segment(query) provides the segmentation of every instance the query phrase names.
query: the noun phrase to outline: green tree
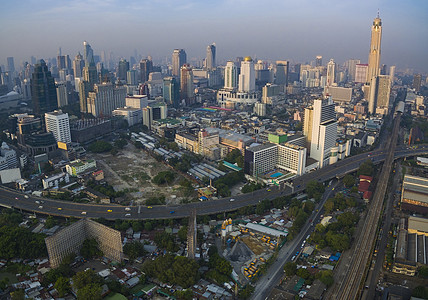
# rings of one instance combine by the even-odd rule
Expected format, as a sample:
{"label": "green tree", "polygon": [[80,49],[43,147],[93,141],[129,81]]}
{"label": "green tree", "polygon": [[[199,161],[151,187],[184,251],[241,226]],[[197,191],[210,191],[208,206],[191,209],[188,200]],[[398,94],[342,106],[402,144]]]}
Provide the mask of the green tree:
{"label": "green tree", "polygon": [[144,249],[144,245],[141,243],[137,241],[133,241],[133,242],[125,244],[125,245],[123,248],[123,252],[132,260],[136,259],[138,257],[142,256],[146,254],[146,252]]}
{"label": "green tree", "polygon": [[127,140],[122,138],[120,139],[119,139],[114,142],[114,146],[119,149],[123,149],[127,144]]}
{"label": "green tree", "polygon": [[368,160],[361,164],[357,172],[357,176],[361,175],[372,176],[374,171],[374,167],[372,161],[370,160]]}
{"label": "green tree", "polygon": [[423,286],[417,286],[412,292],[412,296],[415,297],[419,298],[428,299],[428,288],[427,288]]}
{"label": "green tree", "polygon": [[423,278],[428,278],[428,267],[426,266],[421,266],[420,268],[419,266],[418,273],[418,277]]}
{"label": "green tree", "polygon": [[187,235],[188,227],[186,226],[182,226],[178,232],[177,234],[179,238],[182,242],[185,242],[187,239]]}
{"label": "green tree", "polygon": [[71,289],[71,287],[69,279],[64,277],[59,277],[55,283],[54,287],[58,292],[60,297],[64,297],[67,293],[68,294]]}
{"label": "green tree", "polygon": [[174,294],[175,297],[180,300],[192,300],[193,298],[193,291],[191,289],[188,289],[180,291],[177,290]]}
{"label": "green tree", "polygon": [[343,181],[344,185],[349,188],[353,186],[355,184],[355,180],[354,176],[353,176],[349,174],[348,174],[344,176]]}
{"label": "green tree", "polygon": [[313,198],[317,201],[319,201],[320,200],[325,189],[322,183],[319,183],[319,182],[315,180],[310,180],[306,186],[306,193],[307,193],[309,198]]}
{"label": "green tree", "polygon": [[330,270],[326,270],[324,271],[320,271],[317,275],[317,276],[321,282],[322,282],[328,287],[330,287],[334,282],[333,272]]}
{"label": "green tree", "polygon": [[289,261],[291,262],[287,262],[284,266],[284,271],[286,275],[290,277],[296,274],[297,268],[297,264],[293,262]]}
{"label": "green tree", "polygon": [[238,296],[239,299],[249,299],[254,291],[254,287],[249,284],[247,284],[244,288],[239,291]]}
{"label": "green tree", "polygon": [[45,227],[49,229],[53,227],[57,224],[57,222],[54,218],[53,216],[48,216],[45,223]]}
{"label": "green tree", "polygon": [[19,289],[13,292],[11,292],[11,300],[24,300],[25,298],[25,293],[23,289]]}
{"label": "green tree", "polygon": [[170,171],[161,171],[163,172],[159,172],[152,180],[152,182],[158,185],[161,185],[166,183],[168,184],[172,183],[175,177],[175,173],[173,173]]}
{"label": "green tree", "polygon": [[296,275],[306,280],[307,278],[308,280],[311,275],[307,269],[303,268],[299,268],[298,270],[297,268]]}
{"label": "green tree", "polygon": [[89,145],[88,150],[95,153],[99,153],[108,152],[112,150],[113,146],[109,143],[105,141],[101,140],[94,142],[93,143]]}
{"label": "green tree", "polygon": [[102,251],[99,248],[98,243],[95,238],[91,238],[93,239],[87,239],[84,241],[80,250],[80,254],[85,258],[87,259],[91,259],[94,257],[98,257],[103,255]]}
{"label": "green tree", "polygon": [[84,286],[77,291],[77,299],[80,300],[101,300],[102,298],[101,291],[102,293],[102,288],[100,284],[91,283]]}

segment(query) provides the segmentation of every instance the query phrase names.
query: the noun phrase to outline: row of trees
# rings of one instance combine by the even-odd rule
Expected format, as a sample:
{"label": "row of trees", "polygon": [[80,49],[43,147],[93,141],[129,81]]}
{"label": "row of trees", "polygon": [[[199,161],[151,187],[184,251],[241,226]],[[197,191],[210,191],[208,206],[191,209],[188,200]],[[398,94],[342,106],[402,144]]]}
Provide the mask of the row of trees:
{"label": "row of trees", "polygon": [[208,252],[209,258],[209,267],[211,269],[207,272],[205,276],[215,281],[221,285],[225,282],[228,282],[230,279],[230,275],[233,269],[229,261],[219,255],[218,252],[217,247],[211,246]]}
{"label": "row of trees", "polygon": [[217,193],[221,196],[225,197],[230,196],[231,192],[230,193],[230,188],[240,182],[245,180],[245,176],[243,171],[242,170],[238,172],[231,172],[227,174],[223,177],[216,180],[213,184],[216,189],[217,189]]}
{"label": "row of trees", "polygon": [[160,171],[154,178],[153,176],[152,182],[158,185],[166,184],[170,184],[174,181],[175,177],[176,174],[170,171]]}
{"label": "row of trees", "polygon": [[322,282],[328,287],[332,285],[334,283],[333,272],[329,270],[322,271],[318,272],[314,275],[310,273],[307,269],[301,268],[297,269],[297,264],[294,262],[287,262],[284,266],[284,271],[286,275],[286,276],[290,277],[296,275],[304,279],[305,279],[305,284],[312,284],[315,279],[319,279]]}
{"label": "row of trees", "polygon": [[330,198],[325,202],[324,207],[326,214],[328,214],[336,210],[344,211],[347,208],[356,207],[357,203],[355,199],[351,197],[345,197],[342,193],[338,193],[332,198]]}

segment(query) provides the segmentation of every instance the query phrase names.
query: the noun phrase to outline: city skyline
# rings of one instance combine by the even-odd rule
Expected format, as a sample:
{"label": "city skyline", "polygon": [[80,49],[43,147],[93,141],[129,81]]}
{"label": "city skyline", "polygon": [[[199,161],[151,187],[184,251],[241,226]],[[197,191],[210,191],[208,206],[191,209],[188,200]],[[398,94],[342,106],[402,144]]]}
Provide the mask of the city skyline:
{"label": "city skyline", "polygon": [[382,40],[382,53],[381,64],[397,65],[397,69],[412,69],[416,72],[428,73],[428,60],[424,51],[428,46],[428,41],[420,37],[428,36],[428,22],[425,17],[428,11],[428,3],[414,0],[410,4],[397,1],[362,1],[357,4],[334,1],[319,3],[279,1],[270,1],[262,6],[256,1],[217,1],[209,3],[199,3],[195,1],[182,1],[178,3],[167,0],[146,2],[128,1],[125,5],[115,0],[98,1],[75,1],[71,3],[48,1],[25,1],[18,3],[5,3],[0,34],[2,42],[0,64],[6,64],[6,57],[14,56],[16,67],[23,61],[28,61],[31,55],[41,58],[55,57],[60,46],[71,58],[83,50],[82,41],[88,41],[98,56],[101,51],[112,51],[117,58],[133,56],[135,51],[144,56],[151,55],[154,59],[171,58],[173,49],[184,48],[189,58],[204,58],[207,45],[216,42],[218,61],[249,55],[261,59],[273,60],[286,59],[292,62],[309,62],[315,60],[315,55],[323,55],[324,63],[331,58],[341,63],[350,58],[357,58],[364,62],[368,61],[370,24],[379,9],[384,29]]}

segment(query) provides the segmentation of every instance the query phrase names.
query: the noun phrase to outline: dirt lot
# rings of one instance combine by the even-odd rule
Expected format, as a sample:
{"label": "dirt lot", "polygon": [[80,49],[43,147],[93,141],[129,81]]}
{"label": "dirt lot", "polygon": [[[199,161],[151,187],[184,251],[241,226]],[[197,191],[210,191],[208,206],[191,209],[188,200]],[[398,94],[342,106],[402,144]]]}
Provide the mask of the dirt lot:
{"label": "dirt lot", "polygon": [[166,165],[157,161],[145,151],[140,149],[135,148],[133,144],[129,144],[115,156],[108,153],[99,154],[89,153],[88,157],[94,158],[97,162],[97,166],[104,171],[105,180],[114,187],[116,191],[127,189],[131,191],[126,197],[134,201],[134,204],[143,204],[146,199],[153,197],[165,196],[166,204],[175,204],[179,203],[185,198],[179,183],[182,177],[177,174],[173,184],[161,186],[157,186],[151,182],[152,178],[162,171],[174,171]]}

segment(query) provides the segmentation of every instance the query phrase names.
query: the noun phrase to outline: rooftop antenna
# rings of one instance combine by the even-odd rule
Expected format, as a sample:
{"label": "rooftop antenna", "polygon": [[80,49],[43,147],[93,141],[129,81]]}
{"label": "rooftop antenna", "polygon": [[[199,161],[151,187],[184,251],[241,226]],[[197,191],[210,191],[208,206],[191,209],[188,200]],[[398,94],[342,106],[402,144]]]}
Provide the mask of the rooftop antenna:
{"label": "rooftop antenna", "polygon": [[378,7],[377,14],[377,18],[380,18],[380,14],[379,9]]}

